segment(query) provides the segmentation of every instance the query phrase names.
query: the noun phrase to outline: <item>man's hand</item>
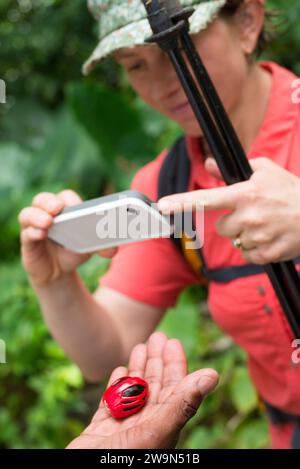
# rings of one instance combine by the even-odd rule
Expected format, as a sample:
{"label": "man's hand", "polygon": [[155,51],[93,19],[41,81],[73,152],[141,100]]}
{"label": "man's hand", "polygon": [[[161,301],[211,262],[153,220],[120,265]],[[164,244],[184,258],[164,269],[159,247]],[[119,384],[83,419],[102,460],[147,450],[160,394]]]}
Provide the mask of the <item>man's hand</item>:
{"label": "man's hand", "polygon": [[100,406],[91,423],[81,435],[69,444],[68,449],[92,448],[97,449],[148,449],[171,448],[175,447],[181,430],[184,426],[196,413],[204,397],[216,387],[218,380],[218,374],[212,369],[199,370],[191,374],[187,374],[187,363],[185,353],[181,344],[178,340],[168,338],[162,333],[158,332],[150,336],[147,344],[139,344],[133,349],[129,361],[128,368],[122,367],[115,369],[110,378],[108,385],[120,377],[128,375],[141,377],[149,383],[149,396],[145,407],[138,413],[124,420],[116,420],[111,417],[101,401]]}
{"label": "man's hand", "polygon": [[[234,239],[239,238],[244,256],[251,262],[260,265],[292,259],[300,255],[300,182],[299,178],[277,165],[268,158],[258,158],[250,161],[254,173],[250,180],[229,186],[206,190],[201,190],[165,197],[159,201],[159,209],[166,214],[202,208],[206,210],[217,210],[228,209],[230,213],[220,218],[216,226],[218,233],[222,236]],[[213,176],[221,178],[215,161],[210,157],[206,162],[206,168]]]}

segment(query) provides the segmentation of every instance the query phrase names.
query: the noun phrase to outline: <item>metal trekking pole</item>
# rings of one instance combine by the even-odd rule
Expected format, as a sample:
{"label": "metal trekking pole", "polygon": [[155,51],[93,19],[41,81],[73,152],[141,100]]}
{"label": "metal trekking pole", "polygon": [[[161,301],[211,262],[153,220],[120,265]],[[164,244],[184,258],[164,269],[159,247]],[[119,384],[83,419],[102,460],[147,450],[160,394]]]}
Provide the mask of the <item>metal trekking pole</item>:
{"label": "metal trekking pole", "polygon": [[[182,8],[178,0],[142,0],[147,12],[153,35],[148,42],[156,42],[168,55],[173,65],[194,112],[200,126],[219,167],[225,182],[231,184],[248,180],[253,172],[243,148],[220,99],[199,55],[189,35],[189,24],[188,19],[193,12],[193,8]],[[296,338],[300,338],[300,280],[293,261],[274,264],[267,264],[264,268],[270,279],[291,328]],[[190,72],[180,49],[180,45],[184,48],[185,54],[195,75],[196,83]]]}

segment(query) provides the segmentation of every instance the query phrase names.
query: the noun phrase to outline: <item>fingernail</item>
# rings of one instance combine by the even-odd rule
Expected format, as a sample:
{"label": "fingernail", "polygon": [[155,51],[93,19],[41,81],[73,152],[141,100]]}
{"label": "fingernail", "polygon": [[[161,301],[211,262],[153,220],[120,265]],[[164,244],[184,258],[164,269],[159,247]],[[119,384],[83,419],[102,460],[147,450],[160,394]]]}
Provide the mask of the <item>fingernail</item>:
{"label": "fingernail", "polygon": [[213,376],[211,375],[204,375],[199,379],[198,384],[199,388],[201,389],[201,393],[202,393],[204,397],[210,393],[214,388],[216,386],[213,386]]}

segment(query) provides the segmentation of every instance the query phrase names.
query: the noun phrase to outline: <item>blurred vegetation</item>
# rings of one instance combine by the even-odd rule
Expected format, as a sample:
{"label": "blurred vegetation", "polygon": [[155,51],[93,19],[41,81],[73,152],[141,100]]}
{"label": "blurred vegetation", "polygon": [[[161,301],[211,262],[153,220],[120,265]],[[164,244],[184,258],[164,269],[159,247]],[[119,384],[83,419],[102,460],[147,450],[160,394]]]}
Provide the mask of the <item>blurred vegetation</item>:
{"label": "blurred vegetation", "polygon": [[[1,0],[0,7],[0,77],[7,82],[7,105],[0,105],[0,259],[0,337],[7,343],[7,364],[0,367],[0,448],[44,448],[63,447],[80,432],[92,414],[104,387],[87,385],[76,366],[70,362],[50,336],[42,320],[39,306],[20,263],[19,229],[17,215],[21,208],[31,203],[32,196],[41,191],[59,191],[67,187],[76,190],[85,199],[128,188],[132,176],[139,167],[152,159],[160,150],[173,141],[178,133],[177,127],[146,107],[130,90],[121,70],[109,59],[89,79],[80,76],[81,65],[95,45],[96,28],[83,0]],[[203,292],[193,289],[183,293],[178,306],[167,315],[160,327],[172,337],[179,337],[185,345],[191,369],[211,365],[222,374],[221,384],[216,392],[206,400],[199,414],[185,429],[179,446],[187,448],[262,448],[268,444],[267,426],[248,376],[245,354],[217,329],[205,310]],[[300,73],[300,31],[298,24],[300,5],[298,1],[272,0],[269,4],[281,9],[279,33],[267,56]],[[96,287],[99,277],[107,268],[107,261],[95,257],[80,270],[91,291]]]}

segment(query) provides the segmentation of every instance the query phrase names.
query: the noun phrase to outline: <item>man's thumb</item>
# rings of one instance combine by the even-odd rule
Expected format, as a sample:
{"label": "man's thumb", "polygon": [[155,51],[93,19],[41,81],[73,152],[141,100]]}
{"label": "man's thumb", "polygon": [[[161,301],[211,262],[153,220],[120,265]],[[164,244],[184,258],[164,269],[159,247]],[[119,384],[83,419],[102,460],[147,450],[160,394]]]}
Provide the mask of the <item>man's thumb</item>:
{"label": "man's thumb", "polygon": [[197,384],[198,390],[201,394],[202,398],[204,397],[210,393],[214,390],[218,383],[219,379],[218,373],[214,370],[210,369],[212,370],[206,370],[202,372],[202,374],[198,380]]}
{"label": "man's thumb", "polygon": [[171,418],[169,417],[174,426],[181,428],[196,414],[199,407],[205,396],[214,390],[218,383],[219,377],[217,372],[212,369],[203,369],[186,376],[172,396],[172,401],[174,404],[174,411]]}

